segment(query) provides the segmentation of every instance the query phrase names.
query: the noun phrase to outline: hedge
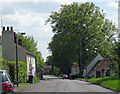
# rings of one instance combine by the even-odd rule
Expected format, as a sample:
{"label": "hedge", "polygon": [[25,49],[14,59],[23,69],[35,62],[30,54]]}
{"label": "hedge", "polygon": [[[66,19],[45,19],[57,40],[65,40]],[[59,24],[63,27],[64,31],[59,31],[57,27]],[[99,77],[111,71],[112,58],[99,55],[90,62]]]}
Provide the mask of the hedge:
{"label": "hedge", "polygon": [[[2,61],[2,70],[6,70],[10,75],[12,80],[15,81],[16,81],[16,62],[14,61],[7,61],[4,59],[0,60]],[[18,62],[18,79],[20,83],[22,83],[26,82],[27,78],[27,66],[26,62]]]}
{"label": "hedge", "polygon": [[9,67],[8,63],[5,59],[1,58],[3,59],[0,59],[2,65],[1,68],[2,70],[6,70],[9,74]]}

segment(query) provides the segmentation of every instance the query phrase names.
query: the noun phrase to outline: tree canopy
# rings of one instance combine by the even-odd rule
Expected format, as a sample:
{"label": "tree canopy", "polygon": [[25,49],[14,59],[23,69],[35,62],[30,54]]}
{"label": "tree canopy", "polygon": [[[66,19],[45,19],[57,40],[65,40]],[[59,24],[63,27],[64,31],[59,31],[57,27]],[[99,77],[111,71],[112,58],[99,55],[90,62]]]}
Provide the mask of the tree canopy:
{"label": "tree canopy", "polygon": [[49,48],[52,54],[52,61],[54,65],[60,68],[61,68],[62,72],[66,73],[70,73],[70,71],[72,64],[80,59],[82,63],[82,67],[84,67],[93,56],[99,53],[101,55],[105,58],[114,58],[114,49],[116,48],[115,39],[113,36],[116,34],[117,30],[115,26],[115,24],[113,24],[111,20],[105,19],[105,15],[103,11],[97,6],[93,3],[92,2],[90,3],[88,2],[79,4],[74,2],[75,3],[73,3],[69,5],[62,5],[59,11],[57,12],[52,12],[47,21],[51,23],[51,26],[55,34],[52,39],[52,40],[49,44]]}

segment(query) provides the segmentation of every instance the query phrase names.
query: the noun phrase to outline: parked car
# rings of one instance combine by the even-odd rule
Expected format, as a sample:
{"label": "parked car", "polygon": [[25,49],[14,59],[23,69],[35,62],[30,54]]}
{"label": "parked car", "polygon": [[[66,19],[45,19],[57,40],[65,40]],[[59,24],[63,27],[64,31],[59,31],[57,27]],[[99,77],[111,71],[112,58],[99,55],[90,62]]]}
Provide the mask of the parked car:
{"label": "parked car", "polygon": [[1,91],[0,89],[1,93],[2,94],[7,94],[5,93],[15,94],[15,88],[14,84],[11,79],[9,75],[6,70],[0,70],[0,86],[2,86],[1,90],[2,89]]}
{"label": "parked car", "polygon": [[68,75],[67,74],[63,74],[62,77],[63,79],[67,79],[68,77]]}

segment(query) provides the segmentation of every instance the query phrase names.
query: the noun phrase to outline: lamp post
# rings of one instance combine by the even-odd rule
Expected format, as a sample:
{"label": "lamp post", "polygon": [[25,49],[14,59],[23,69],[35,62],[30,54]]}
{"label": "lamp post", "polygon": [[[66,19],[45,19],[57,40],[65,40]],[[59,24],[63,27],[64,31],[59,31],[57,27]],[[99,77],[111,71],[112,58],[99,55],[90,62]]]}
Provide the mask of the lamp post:
{"label": "lamp post", "polygon": [[[18,87],[19,86],[18,75],[18,70],[19,72],[18,67],[18,50],[17,43],[18,45],[17,40],[17,35],[16,38],[16,81],[17,79],[16,83]],[[17,33],[20,35],[24,35],[26,33]]]}

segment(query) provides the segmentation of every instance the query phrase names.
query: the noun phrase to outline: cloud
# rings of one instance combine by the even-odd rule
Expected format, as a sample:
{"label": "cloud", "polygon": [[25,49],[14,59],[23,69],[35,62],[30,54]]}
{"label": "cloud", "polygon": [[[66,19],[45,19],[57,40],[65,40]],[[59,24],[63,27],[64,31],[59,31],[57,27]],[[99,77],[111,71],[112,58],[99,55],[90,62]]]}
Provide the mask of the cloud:
{"label": "cloud", "polygon": [[20,12],[22,14],[26,14],[26,12],[32,13],[30,12],[35,13],[50,13],[57,10],[58,8],[58,6],[59,8],[61,4],[54,2],[40,2],[36,3],[30,2],[18,2],[20,3],[16,2],[10,2],[12,3],[6,2],[2,2],[1,6],[0,7],[0,11],[2,11],[4,15],[5,14],[13,14],[17,12]]}
{"label": "cloud", "polygon": [[118,9],[118,3],[114,1],[115,2],[108,2],[108,6],[113,8]]}
{"label": "cloud", "polygon": [[[52,30],[50,26],[50,24],[45,25],[45,22],[49,16],[50,13],[54,11],[58,11],[60,7],[61,4],[70,4],[70,3],[75,1],[76,2],[82,2],[93,1],[91,0],[39,0],[30,0],[27,2],[28,0],[8,0],[10,1],[4,0],[3,5],[3,25],[8,26],[13,26],[15,28],[15,32],[26,32],[26,35],[33,36],[36,41],[38,42],[38,47],[37,45],[39,52],[40,50],[42,54],[44,59],[50,54],[48,50],[47,51],[48,44],[51,40],[53,35]],[[100,0],[108,3],[102,3],[101,1],[100,7],[103,8],[106,13],[107,17],[107,18],[111,19],[115,22],[117,22],[117,17],[116,19],[117,14],[116,9],[116,4],[113,4],[113,7],[111,2],[107,2],[106,0]],[[98,0],[94,0],[96,5],[98,5],[99,2]],[[97,1],[98,3],[96,3]],[[32,1],[34,2],[31,2]],[[115,15],[112,15],[113,14]]]}
{"label": "cloud", "polygon": [[[42,55],[43,55],[44,59],[49,55],[49,52],[47,50],[47,46],[49,42],[50,42],[53,35],[52,30],[50,26],[50,24],[45,25],[45,21],[46,19],[42,16],[45,16],[45,14],[41,14],[37,13],[35,14],[31,14],[27,13],[23,15],[24,14],[21,14],[18,12],[14,14],[4,15],[3,19],[4,23],[3,21],[4,26],[13,26],[15,28],[15,32],[24,32],[27,34],[25,35],[33,36],[36,41],[37,41],[38,45],[38,50],[41,51]],[[46,15],[48,15],[47,13]]]}

